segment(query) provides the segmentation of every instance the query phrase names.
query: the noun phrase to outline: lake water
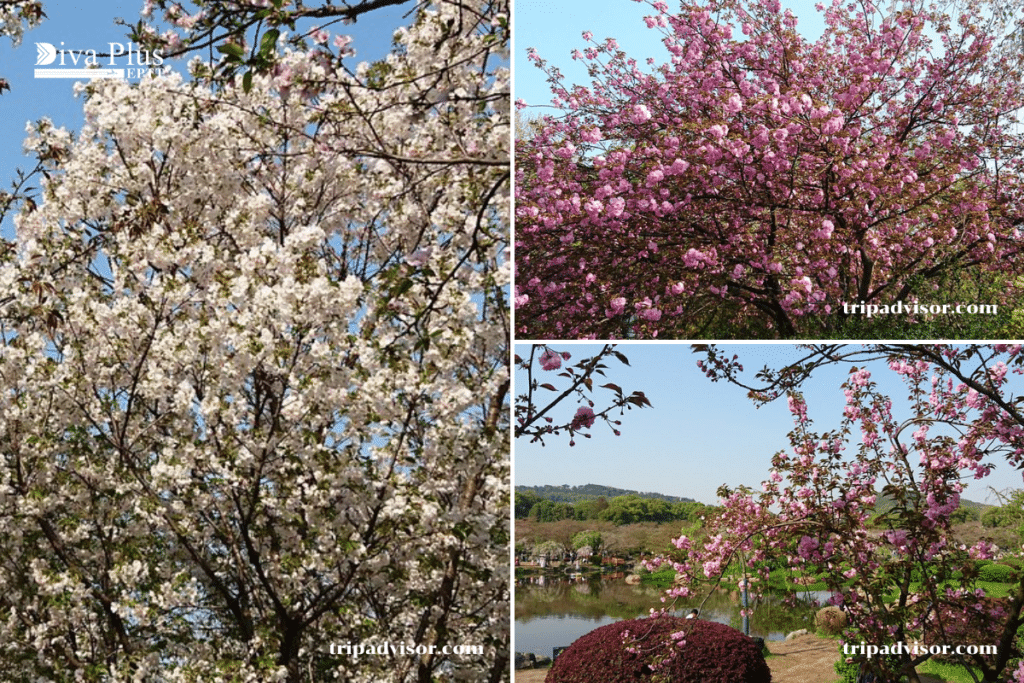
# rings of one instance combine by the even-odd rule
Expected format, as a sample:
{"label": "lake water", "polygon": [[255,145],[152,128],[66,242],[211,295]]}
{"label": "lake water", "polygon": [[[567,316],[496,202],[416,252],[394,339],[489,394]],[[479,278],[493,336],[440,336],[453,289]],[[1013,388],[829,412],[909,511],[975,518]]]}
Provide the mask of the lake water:
{"label": "lake water", "polygon": [[[646,616],[652,608],[661,609],[663,590],[653,587],[627,585],[623,579],[585,580],[568,580],[534,576],[516,581],[515,596],[514,648],[516,652],[529,652],[551,656],[553,647],[567,646],[586,633],[619,620]],[[791,605],[784,604],[781,596],[770,596],[749,602],[754,609],[751,619],[751,635],[771,640],[781,640],[791,631],[812,626],[815,609],[812,600],[825,601],[829,593],[812,591],[801,595],[802,599]],[[719,590],[705,604],[700,617],[742,629],[741,597],[738,591]],[[690,601],[677,603],[675,613],[681,617],[698,604]]]}

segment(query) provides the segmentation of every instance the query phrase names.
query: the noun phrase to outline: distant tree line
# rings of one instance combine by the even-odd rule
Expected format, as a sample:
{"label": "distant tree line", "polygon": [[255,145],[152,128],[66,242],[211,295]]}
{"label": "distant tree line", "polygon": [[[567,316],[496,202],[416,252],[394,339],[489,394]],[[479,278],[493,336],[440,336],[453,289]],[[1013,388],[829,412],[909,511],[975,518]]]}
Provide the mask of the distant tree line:
{"label": "distant tree line", "polygon": [[644,498],[636,494],[632,494],[607,498],[603,496],[574,503],[559,502],[543,498],[531,491],[517,490],[515,496],[515,514],[517,519],[528,519],[540,522],[553,522],[569,519],[582,521],[589,520],[607,521],[619,525],[647,522],[693,521],[699,519],[710,507],[698,502],[682,500],[671,502],[658,498]]}
{"label": "distant tree line", "polygon": [[[981,520],[983,513],[993,507],[983,503],[961,498],[959,506],[951,515],[951,522],[958,523]],[[876,514],[885,514],[897,506],[897,502],[891,494],[883,490],[878,492],[874,509]]]}
{"label": "distant tree line", "polygon": [[987,528],[1007,528],[1016,532],[1020,539],[1024,541],[1024,490],[1012,490],[1000,494],[1002,505],[991,507],[985,510],[981,517],[982,525]]}
{"label": "distant tree line", "polygon": [[564,485],[557,486],[553,485],[528,486],[520,485],[515,487],[516,496],[529,492],[541,499],[557,502],[565,502],[574,503],[590,500],[595,500],[600,497],[608,499],[623,496],[634,495],[648,499],[659,499],[670,503],[685,502],[693,502],[692,498],[672,496],[653,492],[642,492],[595,484],[574,486]]}

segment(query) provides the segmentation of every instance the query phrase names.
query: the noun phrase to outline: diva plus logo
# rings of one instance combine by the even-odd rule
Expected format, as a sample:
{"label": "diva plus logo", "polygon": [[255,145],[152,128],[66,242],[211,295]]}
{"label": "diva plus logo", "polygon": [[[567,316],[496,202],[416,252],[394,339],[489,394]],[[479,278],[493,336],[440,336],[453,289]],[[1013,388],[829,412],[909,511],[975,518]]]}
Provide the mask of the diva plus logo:
{"label": "diva plus logo", "polygon": [[65,49],[62,41],[59,48],[48,42],[36,42],[37,54],[36,67],[48,67],[35,69],[35,78],[140,78],[150,74],[163,73],[170,68],[163,65],[164,58],[157,49],[151,52],[143,49],[131,42],[126,45],[122,43],[109,43],[109,49],[102,53],[94,49],[82,50]]}

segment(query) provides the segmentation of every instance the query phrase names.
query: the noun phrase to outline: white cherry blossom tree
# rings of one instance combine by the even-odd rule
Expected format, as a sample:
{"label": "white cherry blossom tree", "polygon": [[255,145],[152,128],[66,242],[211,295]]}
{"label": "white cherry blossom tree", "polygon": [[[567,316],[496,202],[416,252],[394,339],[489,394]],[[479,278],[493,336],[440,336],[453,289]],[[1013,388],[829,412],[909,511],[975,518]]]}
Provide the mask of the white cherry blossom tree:
{"label": "white cherry blossom tree", "polygon": [[[41,197],[15,215],[17,239],[0,245],[0,583],[0,675],[3,680],[166,681],[499,681],[508,679],[509,617],[508,223],[509,135],[506,5],[441,1],[421,6],[386,60],[350,71],[330,51],[284,50],[267,70],[252,69],[221,82],[165,76],[133,84],[107,80],[84,87],[86,124],[77,136],[39,121],[26,144],[41,164]],[[344,646],[387,644],[395,650],[383,655],[346,656]]]}

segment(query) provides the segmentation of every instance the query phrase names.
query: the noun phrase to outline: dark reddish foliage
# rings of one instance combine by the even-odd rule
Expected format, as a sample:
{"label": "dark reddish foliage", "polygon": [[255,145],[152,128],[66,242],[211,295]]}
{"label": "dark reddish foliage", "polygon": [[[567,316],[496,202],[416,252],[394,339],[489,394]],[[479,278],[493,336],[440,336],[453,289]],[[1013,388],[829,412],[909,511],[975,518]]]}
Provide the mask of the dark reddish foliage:
{"label": "dark reddish foliage", "polygon": [[[665,680],[675,683],[771,683],[771,674],[758,645],[738,630],[715,622],[668,617],[651,619],[625,620],[596,629],[578,639],[556,659],[546,679],[546,683],[628,683]],[[658,671],[662,678],[654,678],[651,665],[673,649],[677,654]],[[671,633],[687,631],[685,646],[678,648],[666,648]],[[627,630],[634,638],[629,638],[629,645],[640,652],[628,652],[623,635]]]}

